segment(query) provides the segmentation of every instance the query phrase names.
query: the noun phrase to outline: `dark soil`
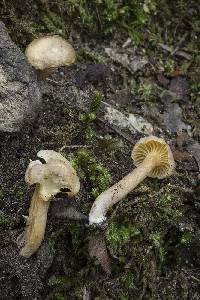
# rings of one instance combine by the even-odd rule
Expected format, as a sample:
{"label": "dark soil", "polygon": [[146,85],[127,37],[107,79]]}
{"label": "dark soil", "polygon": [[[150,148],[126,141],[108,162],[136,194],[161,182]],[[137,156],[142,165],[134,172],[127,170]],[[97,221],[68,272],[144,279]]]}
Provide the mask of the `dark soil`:
{"label": "dark soil", "polygon": [[[34,124],[28,128],[22,128],[20,132],[12,134],[0,133],[0,299],[85,299],[117,299],[121,300],[136,299],[200,299],[200,220],[198,147],[200,127],[199,118],[199,29],[195,11],[200,12],[200,4],[191,2],[189,8],[183,3],[184,18],[179,19],[176,4],[166,4],[164,0],[165,8],[169,5],[170,11],[158,11],[157,17],[152,17],[151,22],[160,25],[154,38],[150,28],[140,28],[142,37],[140,43],[136,46],[132,44],[122,48],[129,35],[120,28],[108,34],[80,32],[80,24],[71,25],[71,18],[62,19],[69,31],[64,37],[71,39],[77,51],[77,63],[70,67],[61,68],[45,80],[39,82],[43,100]],[[108,172],[111,176],[113,184],[134,168],[130,156],[133,145],[145,134],[136,130],[134,134],[120,128],[115,124],[111,124],[103,119],[105,103],[127,115],[131,113],[141,116],[150,122],[154,129],[153,134],[163,137],[171,145],[176,161],[176,172],[172,177],[162,180],[148,178],[109,212],[107,222],[102,228],[90,228],[86,220],[95,197],[91,192],[95,188],[103,189],[97,177],[93,182],[87,169],[82,166],[79,150],[83,149],[90,157],[90,163],[104,167],[101,174],[106,181]],[[38,252],[28,259],[20,257],[16,239],[25,228],[25,221],[34,187],[28,188],[24,180],[24,174],[30,159],[35,160],[37,152],[42,149],[52,149],[59,152],[75,163],[81,182],[81,190],[74,200],[62,198],[52,202],[48,217],[48,222],[44,240]],[[60,7],[50,1],[26,1],[22,3],[18,1],[3,1],[0,10],[2,18],[13,39],[22,50],[36,36],[46,33],[57,33],[42,24],[44,15],[49,16],[49,10],[60,16]],[[132,54],[147,59],[147,64],[133,73],[124,64],[106,55],[105,48],[112,48],[120,55],[128,54],[128,60]],[[92,258],[88,251],[88,245],[91,240],[93,245],[100,240],[105,241],[104,258],[99,258],[98,253]],[[172,23],[177,26],[177,32],[166,22],[167,33],[162,23],[171,16],[169,12],[173,13]],[[101,103],[91,112],[91,105],[96,100],[97,92],[101,95]],[[196,142],[197,152],[190,152],[189,147]],[[38,25],[37,29],[27,22],[30,16],[30,21]],[[167,46],[178,50],[169,52]],[[22,23],[19,16],[26,16]],[[94,118],[90,119],[90,113],[94,113]],[[54,24],[58,31],[60,27]],[[105,184],[110,185],[109,179]]]}

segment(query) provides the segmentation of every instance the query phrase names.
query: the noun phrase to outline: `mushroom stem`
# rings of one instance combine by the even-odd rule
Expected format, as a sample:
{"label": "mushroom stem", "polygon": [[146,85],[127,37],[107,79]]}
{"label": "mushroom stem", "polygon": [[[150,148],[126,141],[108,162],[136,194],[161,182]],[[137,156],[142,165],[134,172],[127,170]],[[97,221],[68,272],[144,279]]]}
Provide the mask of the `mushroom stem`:
{"label": "mushroom stem", "polygon": [[131,172],[118,182],[108,189],[99,195],[93,204],[89,216],[89,220],[90,224],[100,224],[106,219],[105,216],[110,207],[111,207],[118,202],[134,189],[137,185],[147,177],[158,163],[159,161],[158,156],[154,155],[154,153],[148,155],[141,164]]}
{"label": "mushroom stem", "polygon": [[50,201],[44,201],[40,195],[39,184],[37,184],[36,187],[35,191],[32,198],[31,205],[29,210],[29,214],[27,227],[22,238],[23,247],[20,252],[20,255],[25,256],[23,257],[29,258],[32,254],[36,252],[39,247],[40,246],[44,236],[46,226],[48,209],[49,207]]}
{"label": "mushroom stem", "polygon": [[43,80],[54,72],[56,68],[52,68],[54,67],[42,70],[36,70],[37,72],[36,71],[37,75],[37,79],[39,80]]}

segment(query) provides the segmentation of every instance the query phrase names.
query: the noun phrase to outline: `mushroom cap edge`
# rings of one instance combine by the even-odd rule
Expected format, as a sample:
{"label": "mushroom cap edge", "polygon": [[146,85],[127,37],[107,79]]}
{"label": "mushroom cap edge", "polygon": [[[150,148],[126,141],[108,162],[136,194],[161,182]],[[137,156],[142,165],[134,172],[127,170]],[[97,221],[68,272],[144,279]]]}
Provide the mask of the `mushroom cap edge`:
{"label": "mushroom cap edge", "polygon": [[132,151],[132,152],[131,156],[133,160],[136,167],[140,165],[146,157],[148,155],[151,153],[157,153],[160,157],[160,165],[155,167],[153,171],[148,175],[150,177],[162,179],[163,178],[168,177],[172,175],[175,169],[175,164],[172,152],[168,144],[161,138],[159,138],[155,136],[150,136],[142,138],[135,144],[135,145]]}
{"label": "mushroom cap edge", "polygon": [[35,39],[26,47],[25,54],[29,62],[35,69],[42,70],[60,67],[74,63],[76,55],[75,56],[75,51],[71,44],[66,41],[65,39],[58,35],[49,35],[41,37]]}

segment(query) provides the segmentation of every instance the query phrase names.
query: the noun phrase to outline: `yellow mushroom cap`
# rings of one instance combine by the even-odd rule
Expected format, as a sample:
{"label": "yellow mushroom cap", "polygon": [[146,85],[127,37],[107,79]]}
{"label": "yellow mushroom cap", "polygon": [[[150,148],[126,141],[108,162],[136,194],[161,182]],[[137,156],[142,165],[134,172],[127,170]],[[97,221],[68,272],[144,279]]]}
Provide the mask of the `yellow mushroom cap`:
{"label": "yellow mushroom cap", "polygon": [[149,177],[162,178],[168,177],[168,176],[172,175],[173,172],[175,168],[175,164],[174,160],[173,155],[170,148],[163,139],[153,136],[148,136],[150,137],[141,138],[136,144],[133,149],[132,154],[131,156],[134,162],[135,166],[139,166],[144,160],[147,156],[153,155],[158,158],[158,164],[153,170],[150,174]]}
{"label": "yellow mushroom cap", "polygon": [[57,35],[52,36],[47,36],[35,39],[28,45],[26,49],[25,54],[30,64],[34,67],[39,70],[43,70],[58,67],[72,64],[75,60],[75,52],[72,46],[64,39]]}

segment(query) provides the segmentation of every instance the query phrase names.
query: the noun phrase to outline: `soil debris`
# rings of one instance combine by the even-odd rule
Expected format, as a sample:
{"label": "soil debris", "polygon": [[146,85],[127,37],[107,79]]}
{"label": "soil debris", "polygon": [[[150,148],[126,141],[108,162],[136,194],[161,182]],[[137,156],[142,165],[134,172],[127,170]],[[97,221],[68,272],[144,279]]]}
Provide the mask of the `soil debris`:
{"label": "soil debris", "polygon": [[101,237],[95,237],[89,241],[88,248],[89,255],[92,257],[95,257],[98,261],[103,269],[107,274],[111,274],[111,264],[106,245],[105,240]]}
{"label": "soil debris", "polygon": [[176,100],[188,101],[189,91],[189,84],[187,79],[183,77],[177,76],[179,77],[176,77],[171,80],[169,88],[170,92],[175,93],[176,97]]}
{"label": "soil debris", "polygon": [[192,154],[195,159],[198,165],[199,169],[200,172],[200,144],[197,142],[195,141],[187,147],[187,150]]}
{"label": "soil debris", "polygon": [[125,68],[127,69],[133,74],[140,70],[142,70],[148,63],[148,62],[144,57],[140,57],[135,55],[128,56],[128,54],[124,53],[119,53],[115,50],[110,48],[105,48],[105,51],[106,53],[111,59],[120,64]]}

